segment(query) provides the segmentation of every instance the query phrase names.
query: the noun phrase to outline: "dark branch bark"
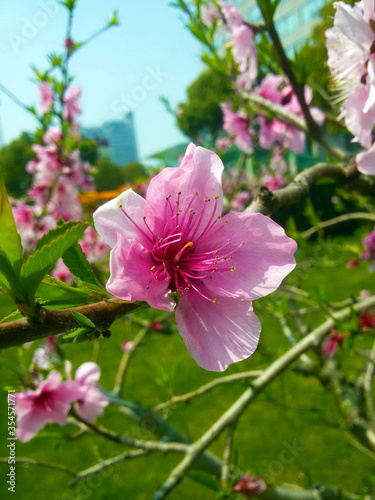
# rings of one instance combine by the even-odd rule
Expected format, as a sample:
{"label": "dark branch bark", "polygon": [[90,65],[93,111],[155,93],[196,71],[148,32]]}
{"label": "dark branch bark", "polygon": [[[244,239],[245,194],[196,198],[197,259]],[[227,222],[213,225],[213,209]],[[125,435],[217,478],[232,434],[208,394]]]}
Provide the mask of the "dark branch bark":
{"label": "dark branch bark", "polygon": [[127,314],[141,307],[139,303],[131,303],[115,300],[109,300],[64,310],[59,310],[41,309],[39,316],[40,320],[32,322],[25,318],[16,321],[5,323],[0,325],[0,349],[18,345],[35,340],[62,333],[67,333],[71,330],[79,326],[72,315],[71,311],[79,312],[88,318],[99,328],[108,329],[116,318],[122,315]]}

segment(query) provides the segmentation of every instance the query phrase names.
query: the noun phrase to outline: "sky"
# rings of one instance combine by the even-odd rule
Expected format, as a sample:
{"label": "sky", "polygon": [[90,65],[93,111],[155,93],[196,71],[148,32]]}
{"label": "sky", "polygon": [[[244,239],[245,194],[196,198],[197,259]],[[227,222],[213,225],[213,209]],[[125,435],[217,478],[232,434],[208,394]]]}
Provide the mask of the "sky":
{"label": "sky", "polygon": [[[83,41],[105,24],[116,8],[119,12],[120,25],[112,28],[78,51],[71,60],[70,71],[74,78],[74,83],[82,87],[81,105],[83,112],[79,121],[82,126],[100,126],[104,121],[120,120],[128,110],[134,110],[138,150],[142,159],[154,153],[188,140],[176,127],[174,117],[168,113],[160,100],[161,95],[167,97],[174,108],[186,98],[186,89],[203,70],[200,58],[201,49],[198,43],[184,26],[180,12],[169,4],[170,0],[84,0],[78,0],[73,23],[73,41]],[[55,0],[18,0],[13,2],[2,1],[0,5],[0,82],[26,104],[38,107],[39,97],[31,66],[44,70],[48,65],[45,54],[62,51],[66,30],[67,10]],[[16,104],[0,91],[0,117],[3,139],[6,144],[24,131],[34,132],[36,126],[35,118]]]}

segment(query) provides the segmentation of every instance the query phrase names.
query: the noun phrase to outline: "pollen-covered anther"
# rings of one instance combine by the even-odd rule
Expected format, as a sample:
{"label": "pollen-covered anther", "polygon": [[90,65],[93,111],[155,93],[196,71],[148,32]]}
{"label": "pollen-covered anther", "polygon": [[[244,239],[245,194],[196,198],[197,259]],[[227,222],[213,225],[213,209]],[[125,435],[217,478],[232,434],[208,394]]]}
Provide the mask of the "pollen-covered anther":
{"label": "pollen-covered anther", "polygon": [[217,298],[214,298],[212,301],[212,303],[215,303],[213,304],[217,303]]}
{"label": "pollen-covered anther", "polygon": [[233,266],[229,269],[232,271],[233,271],[237,268],[234,266]]}
{"label": "pollen-covered anther", "polygon": [[150,272],[155,272],[156,268],[156,266],[152,266],[150,270],[152,271]]}
{"label": "pollen-covered anther", "polygon": [[122,208],[123,205],[120,203],[118,204],[118,208]]}
{"label": "pollen-covered anther", "polygon": [[215,199],[219,199],[220,197],[220,195],[215,195],[214,197]]}

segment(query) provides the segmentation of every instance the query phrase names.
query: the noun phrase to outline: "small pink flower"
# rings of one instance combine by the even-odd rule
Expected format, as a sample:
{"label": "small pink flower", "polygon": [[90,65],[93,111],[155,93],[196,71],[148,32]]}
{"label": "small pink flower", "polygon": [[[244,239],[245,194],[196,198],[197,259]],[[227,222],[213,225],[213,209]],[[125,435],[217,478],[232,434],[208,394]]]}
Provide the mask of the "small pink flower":
{"label": "small pink flower", "polygon": [[374,328],[375,328],[375,313],[372,311],[361,311],[359,319],[359,322],[360,326],[364,332],[366,332]]}
{"label": "small pink flower", "polygon": [[[101,392],[97,386],[98,381],[100,377],[100,368],[95,362],[85,362],[75,372],[75,383],[78,389],[79,393],[78,397],[75,400],[75,408],[78,414],[87,421],[92,423],[96,421],[98,415],[102,414],[105,408],[109,403],[108,398]],[[68,379],[71,380],[71,364],[68,360],[66,363],[66,371]]]}
{"label": "small pink flower", "polygon": [[233,111],[231,102],[226,102],[220,104],[223,114],[223,127],[226,132],[234,137],[234,142],[238,148],[245,152],[250,153],[253,151],[252,145],[252,141],[249,130],[249,118],[245,113],[241,112],[237,112]]}
{"label": "small pink flower", "polygon": [[361,258],[362,258],[369,261],[370,266],[370,270],[373,271],[375,270],[375,229],[367,235],[362,241],[363,244],[365,248],[365,251],[361,253]]}
{"label": "small pink flower", "polygon": [[209,28],[211,28],[218,17],[219,16],[219,12],[217,7],[214,3],[210,3],[206,5],[205,4],[201,5],[200,9],[201,17],[202,22]]}
{"label": "small pink flower", "polygon": [[217,150],[224,152],[230,149],[231,145],[232,145],[231,140],[227,137],[218,137],[215,144]]}
{"label": "small pink flower", "polygon": [[231,203],[231,210],[235,212],[239,212],[243,211],[246,205],[249,202],[251,194],[247,191],[240,191],[233,196]]}
{"label": "small pink flower", "polygon": [[343,345],[344,338],[350,335],[349,333],[341,334],[340,334],[336,331],[338,330],[332,329],[330,334],[327,338],[323,348],[323,353],[329,357],[333,357],[335,354],[338,347],[342,348],[342,343]]}
{"label": "small pink flower", "polygon": [[40,108],[42,114],[46,114],[50,109],[54,101],[54,95],[52,90],[48,82],[44,81],[39,84],[38,89],[40,93],[41,97],[41,101]]}
{"label": "small pink flower", "polygon": [[221,11],[227,26],[231,30],[244,24],[242,17],[237,8],[232,4],[227,3],[224,1],[219,1],[218,3],[221,9]]}
{"label": "small pink flower", "polygon": [[64,45],[68,52],[71,52],[74,47],[74,40],[73,42],[72,38],[69,37],[65,39]]}
{"label": "small pink flower", "polygon": [[346,268],[348,269],[352,269],[358,267],[359,263],[359,259],[357,258],[358,259],[354,259],[348,262],[347,261]]}
{"label": "small pink flower", "polygon": [[63,118],[71,123],[75,122],[76,115],[81,114],[81,108],[78,100],[81,94],[81,87],[73,85],[70,85],[66,90],[63,96]]}
{"label": "small pink flower", "polygon": [[274,176],[270,174],[266,174],[263,178],[262,181],[264,186],[266,187],[271,191],[275,191],[279,189],[283,186],[284,182],[284,179],[279,175]]}
{"label": "small pink flower", "polygon": [[132,341],[125,341],[121,344],[121,348],[123,352],[127,352],[131,350],[133,348],[134,344],[134,342]]}
{"label": "small pink flower", "polygon": [[15,406],[17,421],[16,437],[23,442],[29,441],[37,434],[38,430],[42,428],[48,423],[57,423],[64,426],[72,402],[76,400],[80,393],[75,383],[68,381],[62,382],[61,374],[53,370],[49,374],[46,380],[42,381],[35,390],[29,390],[15,394],[16,401]]}
{"label": "small pink flower", "polygon": [[219,157],[209,150],[190,144],[179,168],[166,168],[150,181],[145,200],[130,190],[100,207],[94,214],[95,227],[104,240],[112,247],[110,258],[110,278],[107,284],[108,291],[118,298],[132,302],[137,300],[146,301],[153,308],[172,311],[175,307],[174,293],[179,297],[176,313],[178,329],[190,353],[200,366],[208,370],[223,371],[229,364],[245,359],[253,353],[257,346],[260,328],[259,322],[253,311],[251,301],[269,294],[279,286],[282,280],[295,266],[294,253],[297,245],[276,222],[258,213],[231,213],[222,217],[223,199],[221,176],[224,167]]}
{"label": "small pink flower", "polygon": [[252,496],[256,496],[260,495],[266,491],[266,485],[262,479],[258,477],[251,478],[249,471],[242,478],[239,483],[238,483],[233,487],[233,491],[239,492],[248,497]]}

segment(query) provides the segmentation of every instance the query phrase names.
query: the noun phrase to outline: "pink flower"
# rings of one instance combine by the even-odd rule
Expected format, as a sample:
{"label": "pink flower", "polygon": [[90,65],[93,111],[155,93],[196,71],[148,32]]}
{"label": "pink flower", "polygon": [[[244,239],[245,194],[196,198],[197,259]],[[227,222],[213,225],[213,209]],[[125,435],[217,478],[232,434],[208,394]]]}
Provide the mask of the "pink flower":
{"label": "pink flower", "polygon": [[241,478],[240,482],[233,487],[233,491],[239,492],[246,496],[257,496],[265,492],[267,488],[263,480],[259,477],[251,478],[249,471]]}
{"label": "pink flower", "polygon": [[133,348],[134,344],[134,342],[132,341],[125,341],[121,344],[121,348],[123,352],[127,352],[131,350]]}
{"label": "pink flower", "polygon": [[63,98],[63,118],[71,123],[75,122],[76,115],[81,114],[81,108],[79,104],[78,100],[81,94],[81,87],[73,85],[70,85],[65,92]]}
{"label": "pink flower", "polygon": [[284,182],[284,179],[279,175],[274,176],[270,174],[266,174],[263,178],[262,181],[264,186],[266,187],[271,191],[275,191],[279,189],[283,186]]}
{"label": "pink flower", "polygon": [[[96,421],[97,416],[102,414],[105,408],[109,403],[108,398],[101,392],[97,386],[97,383],[100,377],[100,368],[95,362],[85,362],[75,372],[75,383],[78,389],[79,393],[78,397],[75,400],[75,408],[78,414],[87,421],[92,423]],[[66,363],[66,371],[68,379],[71,380],[71,364],[68,360]]]}
{"label": "pink flower", "polygon": [[249,202],[251,194],[247,191],[240,191],[233,196],[231,203],[231,210],[237,212],[244,210],[246,204]]}
{"label": "pink flower", "polygon": [[361,311],[360,317],[359,318],[359,322],[360,326],[365,333],[375,327],[375,313],[372,311]]}
{"label": "pink flower", "polygon": [[257,347],[260,329],[259,321],[253,312],[251,301],[268,294],[277,289],[282,280],[295,266],[294,254],[297,244],[285,235],[284,230],[272,220],[258,213],[230,213],[222,218],[223,198],[221,175],[224,167],[219,157],[209,150],[190,144],[179,168],[166,168],[150,181],[145,200],[130,189],[100,208],[94,213],[95,228],[112,249],[110,257],[110,278],[107,284],[108,291],[122,300],[148,302],[151,307],[172,312],[176,305],[174,298],[179,297],[176,313],[178,329],[190,353],[200,366],[208,370],[222,371],[230,364],[244,359],[251,355]]}
{"label": "pink flower", "polygon": [[20,441],[25,442],[31,439],[37,434],[38,430],[42,428],[48,423],[57,423],[61,425],[65,424],[67,415],[70,409],[71,403],[79,397],[80,393],[75,383],[68,381],[62,382],[61,374],[54,370],[49,373],[46,380],[42,381],[35,390],[29,390],[15,394],[15,409],[17,417],[17,423],[16,436]]}
{"label": "pink flower", "polygon": [[233,4],[229,4],[224,1],[219,1],[218,3],[221,9],[221,11],[227,26],[231,30],[244,24],[244,22],[237,8]]}
{"label": "pink flower", "polygon": [[200,9],[201,19],[203,23],[204,24],[209,28],[211,28],[218,17],[219,13],[218,9],[215,4],[211,3],[210,3],[206,5],[201,5]]}
{"label": "pink flower", "polygon": [[220,137],[216,139],[216,141],[215,145],[217,150],[224,152],[231,148],[232,143],[228,137]]}
{"label": "pink flower", "polygon": [[242,24],[241,26],[235,27],[232,31],[233,55],[234,59],[238,65],[240,71],[239,84],[244,88],[249,89],[256,78],[258,73],[257,58],[254,41],[254,35],[252,30],[248,25]]}
{"label": "pink flower", "polygon": [[352,269],[358,267],[359,263],[359,259],[354,259],[352,260],[348,262],[347,261],[346,268],[348,269]]}
{"label": "pink flower", "polygon": [[338,347],[342,348],[342,343],[343,345],[344,338],[350,335],[349,333],[341,334],[340,334],[336,331],[338,330],[332,329],[330,334],[327,338],[325,344],[323,348],[323,353],[329,357],[333,357],[335,354]]}
{"label": "pink flower", "polygon": [[41,98],[40,110],[42,114],[46,114],[48,112],[54,101],[54,95],[52,90],[48,82],[47,81],[43,81],[39,84],[38,88]]}
{"label": "pink flower", "polygon": [[357,2],[353,7],[343,2],[335,2],[336,11],[334,21],[334,27],[326,31],[328,55],[328,64],[332,74],[343,97],[342,110],[347,128],[352,132],[356,139],[362,146],[369,148],[373,143],[372,134],[375,118],[375,79],[374,50],[375,34],[373,27],[375,21],[373,0],[365,0]]}
{"label": "pink flower", "polygon": [[363,244],[365,248],[365,252],[361,252],[361,258],[368,260],[370,264],[370,269],[371,271],[375,270],[375,229],[367,235],[362,241]]}
{"label": "pink flower", "polygon": [[[259,138],[259,142],[262,147],[269,150],[277,142],[287,149],[291,150],[297,154],[301,153],[305,148],[305,133],[289,124],[280,121],[276,119],[269,119],[262,115],[258,115],[258,120],[260,127]],[[261,96],[277,104],[284,106],[286,110],[298,116],[303,116],[302,110],[297,97],[294,93],[292,86],[288,84],[282,76],[268,74],[262,81],[260,86],[256,90]],[[310,111],[313,118],[317,124],[322,125],[325,120],[325,115],[321,110],[315,107],[311,107]],[[306,85],[304,89],[306,103],[310,104],[312,97],[312,89]]]}
{"label": "pink flower", "polygon": [[241,111],[237,112],[233,111],[231,102],[226,102],[220,104],[223,114],[223,127],[226,132],[234,137],[234,142],[237,146],[241,150],[249,153],[253,151],[252,146],[252,141],[249,130],[249,119],[247,115]]}

